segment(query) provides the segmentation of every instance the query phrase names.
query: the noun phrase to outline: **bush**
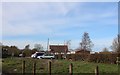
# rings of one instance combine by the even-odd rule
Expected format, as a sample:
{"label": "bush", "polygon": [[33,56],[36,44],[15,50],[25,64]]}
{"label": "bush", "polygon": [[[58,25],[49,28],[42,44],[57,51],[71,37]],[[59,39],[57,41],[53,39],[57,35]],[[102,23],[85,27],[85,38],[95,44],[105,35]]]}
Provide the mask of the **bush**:
{"label": "bush", "polygon": [[[117,54],[112,54],[114,53],[108,54],[103,54],[97,53],[95,54],[67,54],[67,58],[69,61],[69,59],[74,61],[78,60],[81,61],[85,61],[99,63],[103,63],[116,64],[116,59],[117,61],[116,57],[117,59]],[[55,55],[55,58],[58,59],[62,59],[62,56],[64,55],[58,54],[60,55]]]}

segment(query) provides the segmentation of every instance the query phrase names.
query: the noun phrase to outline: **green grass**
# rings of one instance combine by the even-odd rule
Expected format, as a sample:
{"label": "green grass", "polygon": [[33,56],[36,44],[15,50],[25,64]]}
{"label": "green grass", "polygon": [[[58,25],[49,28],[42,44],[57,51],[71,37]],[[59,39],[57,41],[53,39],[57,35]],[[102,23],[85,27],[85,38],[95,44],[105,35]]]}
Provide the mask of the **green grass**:
{"label": "green grass", "polygon": [[[99,68],[99,72],[102,73],[117,73],[118,69],[117,65],[115,64],[109,64],[97,63],[93,63],[81,61],[76,61],[60,60],[53,60],[52,63],[52,73],[68,73],[69,69],[69,64],[72,63],[73,63],[73,73],[94,73],[95,68],[98,64]],[[48,73],[48,61],[50,60],[43,59],[39,59],[23,58],[24,59],[20,58],[12,58],[14,59],[8,58],[6,58],[1,61],[3,61],[2,64],[2,70],[3,72],[14,73],[21,73],[22,71],[22,61],[25,60],[26,62],[25,69],[26,67],[25,71],[26,73],[30,73],[34,72],[31,70],[33,70],[32,66],[33,68],[33,63],[35,60],[37,64],[36,67],[36,72],[39,73]]]}

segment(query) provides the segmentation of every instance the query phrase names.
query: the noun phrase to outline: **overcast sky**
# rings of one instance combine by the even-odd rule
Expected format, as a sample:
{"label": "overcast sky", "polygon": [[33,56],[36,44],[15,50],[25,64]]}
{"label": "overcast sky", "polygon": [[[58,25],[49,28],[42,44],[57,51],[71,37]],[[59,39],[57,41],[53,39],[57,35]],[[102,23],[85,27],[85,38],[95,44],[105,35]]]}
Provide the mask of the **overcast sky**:
{"label": "overcast sky", "polygon": [[116,2],[46,2],[4,2],[6,3],[2,3],[2,22],[3,26],[2,27],[3,36],[2,38],[3,44],[8,45],[15,45],[19,47],[17,48],[24,48],[25,45],[30,44],[31,48],[33,48],[34,44],[38,43],[43,45],[44,47],[44,49],[46,49],[47,41],[48,37],[50,40],[50,44],[64,44],[64,41],[71,40],[71,43],[70,48],[75,49],[79,47],[79,44],[81,40],[82,36],[84,32],[88,32],[91,40],[92,41],[94,45],[93,50],[96,51],[100,51],[105,47],[109,48],[112,43],[113,39],[117,36],[118,30],[118,3]]}

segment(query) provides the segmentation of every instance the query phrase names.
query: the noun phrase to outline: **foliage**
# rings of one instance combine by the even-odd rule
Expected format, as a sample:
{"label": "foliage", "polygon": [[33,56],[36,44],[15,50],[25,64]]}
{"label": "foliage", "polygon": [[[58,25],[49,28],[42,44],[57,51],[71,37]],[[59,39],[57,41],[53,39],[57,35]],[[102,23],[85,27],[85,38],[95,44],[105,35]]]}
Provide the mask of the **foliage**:
{"label": "foliage", "polygon": [[35,44],[34,46],[34,50],[35,49],[38,51],[43,51],[43,46],[40,44]]}
{"label": "foliage", "polygon": [[111,48],[114,52],[119,52],[120,54],[120,35],[117,36],[119,37],[116,37],[113,41]]}
{"label": "foliage", "polygon": [[11,47],[7,46],[2,46],[2,57],[5,58],[3,57],[14,56],[19,56],[20,50],[15,46],[9,46]]}
{"label": "foliage", "polygon": [[91,41],[88,33],[86,32],[84,32],[82,39],[82,41],[80,43],[80,49],[85,50],[91,51],[91,49],[93,46],[93,45],[92,41]]}
{"label": "foliage", "polygon": [[29,49],[30,45],[29,44],[25,46],[25,49]]}
{"label": "foliage", "polygon": [[8,57],[9,56],[8,51],[8,50],[2,47],[2,58]]}
{"label": "foliage", "polygon": [[37,51],[34,49],[32,50],[28,49],[24,49],[23,48],[22,53],[24,57],[29,57],[34,53]]}
{"label": "foliage", "polygon": [[[68,60],[79,61],[85,61],[99,63],[103,63],[116,64],[117,56],[117,54],[111,53],[98,53],[94,54],[68,54],[67,57]],[[56,55],[55,58],[58,59],[63,59],[62,56],[64,55],[58,54],[60,55]]]}
{"label": "foliage", "polygon": [[20,50],[15,46],[11,46],[8,51],[8,53],[12,56],[19,56]]}
{"label": "foliage", "polygon": [[117,54],[104,54],[98,53],[100,54],[92,54],[88,57],[88,61],[98,63],[103,63],[116,64],[116,59],[117,61],[116,57],[117,59]]}
{"label": "foliage", "polygon": [[21,53],[23,57],[27,56],[25,57],[29,57],[38,50],[34,49],[32,49],[32,50],[28,48],[28,47],[22,50],[18,49],[16,46],[0,46],[2,49],[1,48],[2,52],[1,50],[2,54],[2,58],[9,57],[19,57],[19,56]]}

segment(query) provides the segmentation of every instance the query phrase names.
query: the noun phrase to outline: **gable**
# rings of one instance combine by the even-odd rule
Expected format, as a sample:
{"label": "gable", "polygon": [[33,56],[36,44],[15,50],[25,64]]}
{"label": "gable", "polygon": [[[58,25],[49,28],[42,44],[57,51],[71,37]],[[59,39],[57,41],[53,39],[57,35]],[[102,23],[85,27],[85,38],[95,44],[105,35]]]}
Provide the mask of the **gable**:
{"label": "gable", "polygon": [[50,45],[50,48],[51,52],[55,52],[62,53],[68,52],[68,46],[66,45]]}

